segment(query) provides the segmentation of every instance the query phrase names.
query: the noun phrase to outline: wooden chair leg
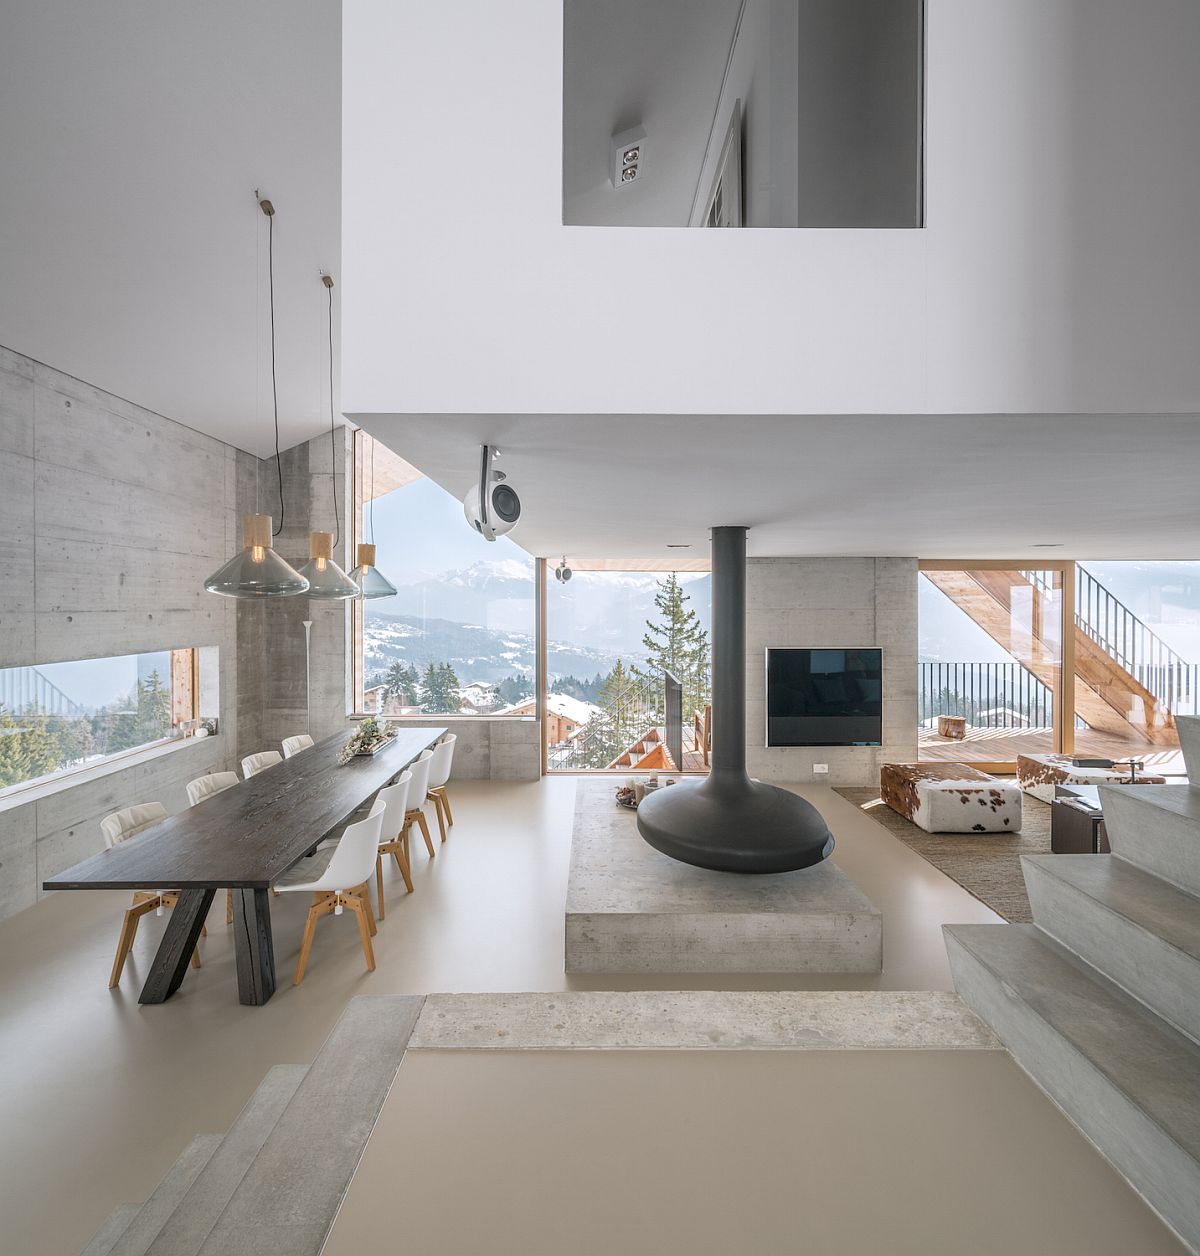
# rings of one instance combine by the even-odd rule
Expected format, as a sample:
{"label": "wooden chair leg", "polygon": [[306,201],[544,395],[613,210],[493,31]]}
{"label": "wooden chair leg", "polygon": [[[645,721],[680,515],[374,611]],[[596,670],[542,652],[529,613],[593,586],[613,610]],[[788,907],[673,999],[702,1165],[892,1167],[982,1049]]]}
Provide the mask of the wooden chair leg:
{"label": "wooden chair leg", "polygon": [[435,813],[439,828],[440,834],[440,840],[444,844],[446,840],[446,826],[442,808],[442,802],[440,796],[435,793],[430,793],[427,798],[434,803],[435,809]]}
{"label": "wooden chair leg", "polygon": [[331,896],[320,893],[314,893],[302,938],[301,948],[293,984],[297,986],[302,982],[314,938],[316,923],[321,916],[332,910],[330,903]]}
{"label": "wooden chair leg", "polygon": [[232,888],[227,888],[227,895],[226,925],[233,923],[233,893]]}
{"label": "wooden chair leg", "polygon": [[429,856],[435,858],[436,852],[424,814],[421,809],[417,808],[409,811],[406,816],[406,833],[409,826],[415,822],[419,827],[422,833]]}
{"label": "wooden chair leg", "polygon": [[411,894],[414,888],[411,876],[411,866],[408,854],[407,841],[401,841],[400,850],[395,853],[397,862],[406,886],[407,892]]}
{"label": "wooden chair leg", "polygon": [[375,874],[376,876],[376,887],[380,921],[385,920],[385,907],[383,877],[383,867],[382,850],[377,853]]}
{"label": "wooden chair leg", "polygon": [[132,948],[140,918],[150,911],[156,910],[157,902],[156,898],[152,898],[148,901],[139,895],[134,895],[134,905],[125,911],[110,977],[109,988],[115,988],[119,982],[125,961]]}
{"label": "wooden chair leg", "polygon": [[361,899],[371,935],[375,936],[377,932],[377,926],[369,895],[369,883],[365,882],[350,892]]}
{"label": "wooden chair leg", "polygon": [[370,909],[359,896],[350,896],[349,905],[357,918],[362,945],[367,964],[368,971],[374,971],[376,966],[371,941],[371,931],[367,922],[367,913]]}
{"label": "wooden chair leg", "polygon": [[444,785],[436,789],[436,793],[439,798],[444,811],[448,827],[453,827],[454,821],[448,791],[448,786]]}

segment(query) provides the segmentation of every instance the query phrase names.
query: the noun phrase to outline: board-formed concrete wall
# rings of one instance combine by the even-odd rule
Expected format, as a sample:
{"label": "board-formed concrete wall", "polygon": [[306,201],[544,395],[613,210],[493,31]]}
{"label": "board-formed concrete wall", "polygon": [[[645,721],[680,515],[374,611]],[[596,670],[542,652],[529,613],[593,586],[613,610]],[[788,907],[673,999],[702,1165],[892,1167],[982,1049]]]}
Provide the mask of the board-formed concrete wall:
{"label": "board-formed concrete wall", "polygon": [[[138,802],[161,801],[172,814],[186,807],[185,783],[211,771],[235,769],[245,754],[278,747],[282,738],[306,730],[304,619],[312,620],[312,736],[320,738],[349,727],[347,604],[292,598],[253,603],[213,596],[203,589],[204,579],[241,548],[241,514],[260,510],[280,520],[276,466],[13,352],[0,348],[0,651],[0,668],[189,647],[209,648],[201,691],[220,718],[220,735],[137,755],[118,769],[109,764],[0,801],[0,920],[38,901],[41,881],[103,848],[98,821],[112,811]],[[337,474],[340,523],[346,550],[349,431],[341,427],[333,443],[327,435],[282,453],[286,522],[274,545],[294,566],[306,562],[310,529],[333,529],[333,473]],[[535,780],[541,771],[538,721],[448,717],[460,737],[455,776]]]}
{"label": "board-formed concrete wall", "polygon": [[[220,734],[137,758],[121,768],[64,781],[30,799],[0,799],[0,919],[36,902],[43,879],[103,848],[98,820],[113,809],[156,799],[173,812],[186,805],[185,783],[195,777],[234,766],[239,742],[236,604],[204,592],[203,581],[239,544],[240,493],[257,472],[256,458],[20,355],[0,348],[0,565],[0,668],[189,647],[209,647],[217,650]],[[206,697],[214,678],[205,676]]]}
{"label": "board-formed concrete wall", "polygon": [[[846,786],[878,786],[880,764],[916,760],[917,748],[917,560],[912,558],[751,558],[747,574],[747,767],[751,776],[774,782],[817,782]],[[765,747],[765,648],[770,647],[880,647],[883,652],[883,745],[879,747]],[[813,763],[827,763],[829,776],[814,776]]]}

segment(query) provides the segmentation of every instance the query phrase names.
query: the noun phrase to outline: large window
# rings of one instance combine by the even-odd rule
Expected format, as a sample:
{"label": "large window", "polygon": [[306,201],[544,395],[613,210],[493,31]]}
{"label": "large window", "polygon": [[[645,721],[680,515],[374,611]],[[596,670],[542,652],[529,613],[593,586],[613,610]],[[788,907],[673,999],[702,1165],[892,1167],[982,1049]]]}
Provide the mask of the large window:
{"label": "large window", "polygon": [[921,758],[1011,768],[1020,754],[1064,753],[1100,760],[1138,760],[1149,770],[1168,774],[1183,773],[1175,715],[1197,713],[1200,681],[1200,562],[1082,560],[1058,562],[1038,568],[990,563],[964,564],[922,563],[919,600],[919,738]]}
{"label": "large window", "polygon": [[532,715],[536,664],[535,561],[506,537],[489,543],[468,527],[461,502],[360,430],[356,435],[355,482],[359,539],[376,543],[378,569],[396,588],[396,596],[353,602],[357,711],[398,717],[448,713],[470,715]]}
{"label": "large window", "polygon": [[[634,570],[611,563],[575,563],[570,581],[547,580],[547,667],[546,764],[550,771],[708,770],[711,726],[710,665],[711,578],[707,570]],[[678,682],[674,697],[668,687]]]}
{"label": "large window", "polygon": [[0,790],[20,787],[62,773],[90,767],[116,755],[159,743],[190,730],[197,716],[196,651],[189,649],[0,669]]}

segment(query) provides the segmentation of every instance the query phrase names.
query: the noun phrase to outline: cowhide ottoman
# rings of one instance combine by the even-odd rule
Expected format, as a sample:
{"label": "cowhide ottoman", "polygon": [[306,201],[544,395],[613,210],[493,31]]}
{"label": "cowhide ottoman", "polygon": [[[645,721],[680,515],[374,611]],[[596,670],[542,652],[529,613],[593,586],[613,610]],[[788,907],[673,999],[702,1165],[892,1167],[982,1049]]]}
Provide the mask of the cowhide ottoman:
{"label": "cowhide ottoman", "polygon": [[922,763],[918,764],[888,764],[881,767],[881,797],[890,808],[928,832],[959,833],[1018,832],[1022,823],[1022,792],[1016,783],[997,779],[975,768],[963,764]]}
{"label": "cowhide ottoman", "polygon": [[1054,802],[1056,785],[1134,784],[1164,784],[1166,777],[1138,772],[1134,782],[1127,767],[1120,768],[1082,767],[1073,763],[1070,756],[1050,754],[1021,755],[1017,758],[1017,780],[1021,789],[1044,802]]}

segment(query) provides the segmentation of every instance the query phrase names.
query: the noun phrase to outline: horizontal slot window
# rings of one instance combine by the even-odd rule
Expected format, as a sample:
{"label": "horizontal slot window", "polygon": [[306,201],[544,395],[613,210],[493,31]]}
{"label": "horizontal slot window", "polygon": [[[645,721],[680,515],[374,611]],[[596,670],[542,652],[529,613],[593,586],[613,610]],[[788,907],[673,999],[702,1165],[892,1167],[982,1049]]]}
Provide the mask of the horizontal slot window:
{"label": "horizontal slot window", "polygon": [[0,668],[0,794],[100,765],[135,751],[180,738],[216,730],[215,720],[199,720],[198,650],[178,649],[122,656]]}

